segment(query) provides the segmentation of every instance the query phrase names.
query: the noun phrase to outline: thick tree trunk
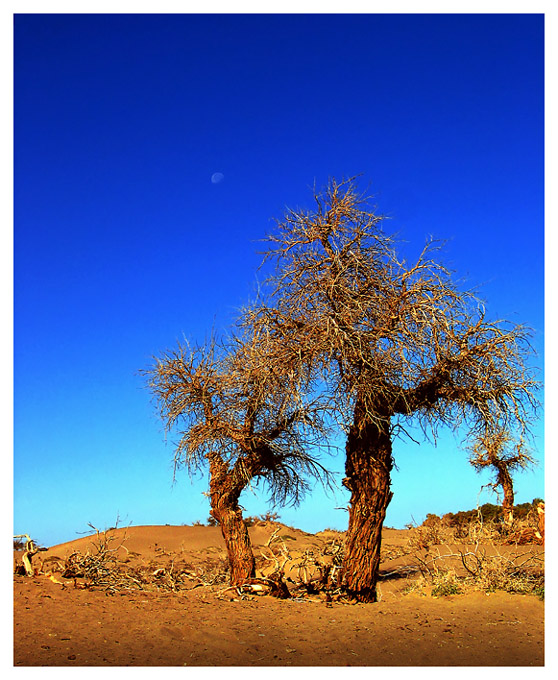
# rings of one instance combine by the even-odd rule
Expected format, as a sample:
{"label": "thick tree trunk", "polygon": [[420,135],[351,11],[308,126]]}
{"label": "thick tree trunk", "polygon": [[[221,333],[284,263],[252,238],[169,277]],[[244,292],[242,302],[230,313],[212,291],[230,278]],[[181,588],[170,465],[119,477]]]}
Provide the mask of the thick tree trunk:
{"label": "thick tree trunk", "polygon": [[227,550],[231,575],[231,585],[240,585],[248,579],[255,577],[255,561],[247,526],[243,521],[242,512],[238,502],[243,486],[234,483],[233,475],[227,464],[221,460],[216,458],[210,462],[210,489],[211,515],[219,522]]}
{"label": "thick tree trunk", "polygon": [[501,487],[503,491],[503,498],[502,507],[504,519],[504,523],[508,526],[511,526],[513,519],[514,497],[514,492],[513,481],[508,468],[504,465],[497,465],[498,474],[497,477],[497,482]]}
{"label": "thick tree trunk", "polygon": [[346,539],[345,554],[341,577],[345,592],[361,602],[377,602],[376,588],[379,572],[381,541],[381,533],[387,507],[393,495],[390,489],[390,472],[393,466],[391,440],[389,434],[389,420],[379,426],[370,422],[361,423],[356,412],[355,422],[349,433],[346,446],[346,477],[342,483],[351,491],[349,514],[349,525]]}

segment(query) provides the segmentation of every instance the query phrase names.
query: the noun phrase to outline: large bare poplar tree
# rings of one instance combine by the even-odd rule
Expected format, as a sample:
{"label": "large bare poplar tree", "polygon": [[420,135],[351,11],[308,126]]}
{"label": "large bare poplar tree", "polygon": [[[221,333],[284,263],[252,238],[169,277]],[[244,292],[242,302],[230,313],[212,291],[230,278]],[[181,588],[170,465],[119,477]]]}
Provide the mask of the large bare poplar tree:
{"label": "large bare poplar tree", "polygon": [[312,369],[321,375],[346,433],[346,478],[342,481],[350,492],[349,521],[342,578],[345,590],[360,601],[375,601],[380,557],[381,529],[392,494],[390,474],[394,463],[392,445],[395,434],[404,432],[405,419],[413,419],[428,436],[434,436],[442,425],[456,430],[464,424],[473,440],[504,428],[528,434],[537,385],[526,363],[530,350],[528,329],[520,325],[487,321],[483,305],[470,292],[459,289],[448,270],[432,258],[437,246],[430,242],[413,265],[398,259],[394,240],[382,230],[382,217],[370,209],[366,196],[360,196],[353,181],[337,183],[334,179],[322,193],[316,193],[314,210],[289,210],[268,240],[267,256],[276,262],[268,296],[245,312],[243,323],[281,341],[283,366],[289,366],[292,373]]}
{"label": "large bare poplar tree", "polygon": [[312,391],[307,383],[302,391],[301,375],[288,377],[274,372],[265,337],[245,336],[231,339],[226,346],[212,341],[206,345],[193,348],[183,345],[162,354],[149,369],[143,371],[167,431],[178,435],[174,458],[175,470],[183,465],[193,471],[204,466],[209,468],[209,491],[211,515],[219,522],[228,553],[232,585],[238,585],[255,575],[255,563],[248,531],[243,519],[239,498],[248,485],[262,481],[268,486],[273,504],[297,503],[309,488],[309,478],[317,478],[327,483],[330,475],[307,451],[315,453],[323,439],[324,427],[317,403],[302,399],[301,393]]}

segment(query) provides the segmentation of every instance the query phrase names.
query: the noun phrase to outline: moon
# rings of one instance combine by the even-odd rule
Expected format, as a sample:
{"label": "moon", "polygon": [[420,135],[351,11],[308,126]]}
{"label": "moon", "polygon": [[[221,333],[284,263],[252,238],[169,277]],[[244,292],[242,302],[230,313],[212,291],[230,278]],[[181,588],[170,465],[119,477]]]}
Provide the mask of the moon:
{"label": "moon", "polygon": [[221,182],[224,178],[224,177],[223,173],[219,172],[215,172],[211,177],[211,181],[213,184],[217,184]]}

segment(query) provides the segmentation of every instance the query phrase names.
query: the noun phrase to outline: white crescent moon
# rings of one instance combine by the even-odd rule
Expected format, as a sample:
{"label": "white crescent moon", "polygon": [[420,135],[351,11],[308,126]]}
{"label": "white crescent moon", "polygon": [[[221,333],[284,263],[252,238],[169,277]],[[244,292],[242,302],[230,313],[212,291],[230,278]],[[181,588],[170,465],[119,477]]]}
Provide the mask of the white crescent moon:
{"label": "white crescent moon", "polygon": [[219,172],[215,172],[211,177],[211,181],[213,184],[217,184],[221,182],[224,178],[224,177],[223,173]]}

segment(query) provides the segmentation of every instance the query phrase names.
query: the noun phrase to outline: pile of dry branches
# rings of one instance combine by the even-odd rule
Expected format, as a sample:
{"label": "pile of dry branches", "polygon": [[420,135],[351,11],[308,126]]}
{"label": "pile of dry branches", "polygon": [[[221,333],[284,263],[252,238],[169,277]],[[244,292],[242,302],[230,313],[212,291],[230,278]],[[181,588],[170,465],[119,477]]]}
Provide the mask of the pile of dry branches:
{"label": "pile of dry branches", "polygon": [[117,536],[112,529],[101,531],[90,525],[95,532],[95,537],[92,541],[92,547],[85,552],[76,550],[64,559],[54,556],[49,556],[31,567],[29,554],[35,555],[38,551],[29,540],[22,558],[24,568],[16,565],[16,573],[31,576],[45,576],[65,588],[72,584],[74,588],[98,590],[111,594],[119,592],[137,590],[149,591],[162,590],[175,592],[202,586],[222,585],[228,581],[227,564],[226,559],[214,560],[207,560],[203,568],[195,568],[184,562],[177,564],[173,558],[164,566],[160,566],[155,560],[145,563],[140,559],[140,555],[129,550],[125,545],[127,534]]}
{"label": "pile of dry branches", "polygon": [[[105,591],[108,595],[133,590],[175,592],[202,587],[210,588],[219,598],[234,590],[240,599],[251,599],[255,596],[270,595],[281,598],[300,597],[307,594],[334,590],[342,558],[342,542],[334,539],[322,549],[291,550],[287,547],[288,535],[280,535],[281,527],[276,529],[260,552],[259,563],[262,567],[257,577],[247,579],[240,585],[229,587],[230,577],[228,561],[225,557],[205,558],[202,565],[196,567],[174,555],[160,549],[154,560],[145,563],[139,554],[131,551],[125,545],[127,538],[126,532],[118,534],[112,529],[101,531],[90,525],[95,532],[90,547],[84,552],[76,550],[63,559],[52,555],[31,565],[31,557],[39,551],[28,536],[21,564],[16,567],[16,573],[29,576],[44,576],[65,587]],[[161,558],[169,558],[161,567]]]}

